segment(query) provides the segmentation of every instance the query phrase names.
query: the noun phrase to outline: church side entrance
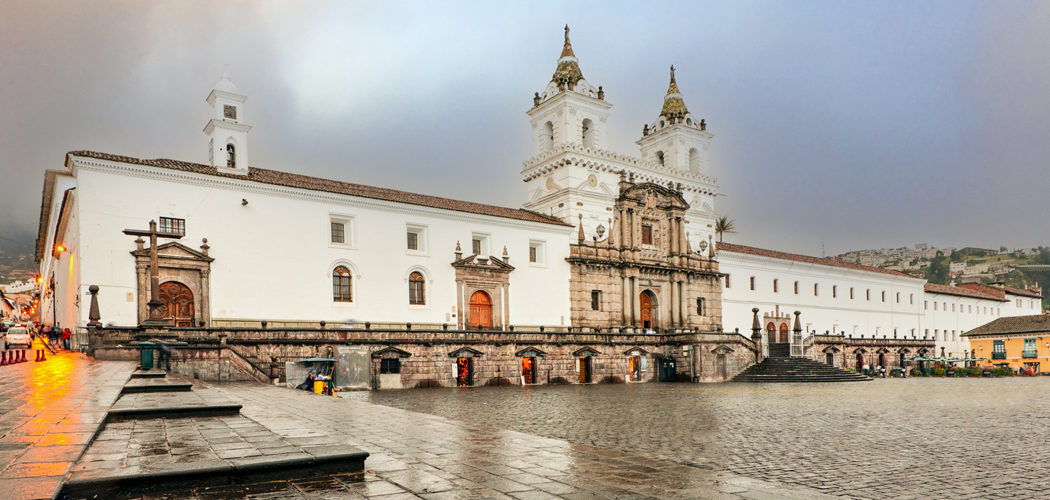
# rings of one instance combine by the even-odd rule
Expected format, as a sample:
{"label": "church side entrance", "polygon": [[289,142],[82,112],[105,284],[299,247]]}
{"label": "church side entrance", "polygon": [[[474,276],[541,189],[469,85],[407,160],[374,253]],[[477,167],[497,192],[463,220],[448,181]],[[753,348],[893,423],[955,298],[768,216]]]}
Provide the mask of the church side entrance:
{"label": "church side entrance", "polygon": [[640,311],[642,326],[645,329],[656,328],[654,317],[654,304],[655,300],[650,292],[646,291],[640,294]]}
{"label": "church side entrance", "polygon": [[472,358],[466,357],[461,357],[457,359],[457,378],[456,376],[457,386],[468,387],[472,385],[473,371],[473,365]]}
{"label": "church side entrance", "polygon": [[536,367],[536,358],[532,357],[522,357],[522,380],[523,384],[532,384],[536,383],[535,377]]}
{"label": "church side entrance", "polygon": [[492,322],[491,299],[489,295],[482,291],[476,291],[471,295],[470,306],[469,327],[473,327],[479,330],[487,330],[492,328]]}
{"label": "church side entrance", "polygon": [[578,382],[582,384],[591,383],[592,379],[591,357],[589,356],[578,357]]}
{"label": "church side entrance", "polygon": [[164,304],[162,309],[164,320],[172,324],[177,327],[192,327],[194,318],[194,298],[192,293],[188,287],[178,282],[167,282],[160,285],[159,290],[159,300]]}
{"label": "church side entrance", "polygon": [[677,380],[674,360],[670,358],[658,358],[658,380],[661,382],[673,382]]}

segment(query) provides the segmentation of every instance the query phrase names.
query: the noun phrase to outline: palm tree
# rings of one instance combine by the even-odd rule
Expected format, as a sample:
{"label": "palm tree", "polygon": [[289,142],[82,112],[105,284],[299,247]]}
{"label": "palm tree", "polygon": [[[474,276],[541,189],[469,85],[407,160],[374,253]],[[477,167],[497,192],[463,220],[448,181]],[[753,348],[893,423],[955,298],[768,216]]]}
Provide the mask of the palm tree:
{"label": "palm tree", "polygon": [[735,220],[731,220],[726,216],[721,216],[716,220],[715,229],[719,236],[719,242],[722,242],[723,235],[726,233],[736,233],[734,224]]}

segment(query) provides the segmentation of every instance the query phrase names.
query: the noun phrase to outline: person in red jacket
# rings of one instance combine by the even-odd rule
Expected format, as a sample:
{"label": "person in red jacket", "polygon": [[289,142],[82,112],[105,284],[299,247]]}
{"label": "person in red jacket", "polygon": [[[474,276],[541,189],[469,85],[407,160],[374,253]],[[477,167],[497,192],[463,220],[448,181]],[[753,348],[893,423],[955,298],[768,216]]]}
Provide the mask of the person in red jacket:
{"label": "person in red jacket", "polygon": [[62,335],[63,344],[64,348],[68,350],[70,349],[70,344],[71,332],[69,328],[63,329]]}

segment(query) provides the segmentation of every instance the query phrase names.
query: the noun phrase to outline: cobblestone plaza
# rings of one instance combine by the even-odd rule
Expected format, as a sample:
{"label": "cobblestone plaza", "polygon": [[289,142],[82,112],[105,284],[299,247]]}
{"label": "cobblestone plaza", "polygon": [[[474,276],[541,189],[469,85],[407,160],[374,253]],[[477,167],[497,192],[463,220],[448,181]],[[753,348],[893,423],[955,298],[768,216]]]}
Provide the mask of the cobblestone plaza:
{"label": "cobblestone plaza", "polygon": [[541,387],[354,393],[346,397],[445,417],[682,463],[752,478],[818,490],[829,494],[860,498],[1038,498],[1050,495],[1044,444],[1048,437],[1050,380],[1041,377],[996,379],[890,379],[858,384],[723,384],[715,385],[657,384]]}

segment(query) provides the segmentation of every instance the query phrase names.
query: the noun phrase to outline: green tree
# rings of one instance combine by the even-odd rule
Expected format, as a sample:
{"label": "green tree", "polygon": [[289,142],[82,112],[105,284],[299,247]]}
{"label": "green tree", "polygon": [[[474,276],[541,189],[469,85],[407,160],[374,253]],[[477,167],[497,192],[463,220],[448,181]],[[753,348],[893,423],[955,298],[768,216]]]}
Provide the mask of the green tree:
{"label": "green tree", "polygon": [[948,284],[949,272],[948,259],[945,258],[943,252],[938,251],[935,258],[931,260],[930,266],[927,269],[927,280],[931,283],[940,284],[944,285]]}
{"label": "green tree", "polygon": [[950,260],[953,262],[959,262],[964,257],[958,252],[953,250],[950,255]]}
{"label": "green tree", "polygon": [[735,233],[735,220],[731,220],[726,216],[721,216],[716,220],[715,229],[719,237],[719,242],[721,242],[725,233]]}

